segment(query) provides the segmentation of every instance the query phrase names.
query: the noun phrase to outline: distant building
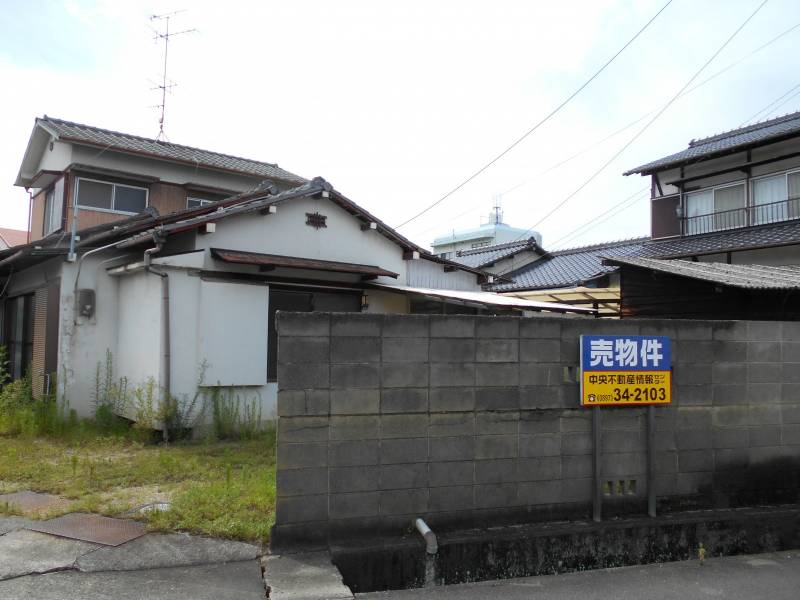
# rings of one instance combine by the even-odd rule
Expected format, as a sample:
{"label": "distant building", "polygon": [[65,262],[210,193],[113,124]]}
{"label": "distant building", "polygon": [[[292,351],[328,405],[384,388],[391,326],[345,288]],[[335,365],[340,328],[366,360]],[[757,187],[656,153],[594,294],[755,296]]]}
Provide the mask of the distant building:
{"label": "distant building", "polygon": [[28,243],[28,231],[5,228],[0,228],[0,250],[2,250]]}
{"label": "distant building", "polygon": [[531,238],[540,246],[542,241],[541,235],[535,231],[515,228],[503,223],[503,213],[498,202],[496,203],[486,222],[477,228],[457,231],[436,238],[432,243],[433,253],[443,258],[450,259],[455,259],[460,253],[496,245],[510,243]]}

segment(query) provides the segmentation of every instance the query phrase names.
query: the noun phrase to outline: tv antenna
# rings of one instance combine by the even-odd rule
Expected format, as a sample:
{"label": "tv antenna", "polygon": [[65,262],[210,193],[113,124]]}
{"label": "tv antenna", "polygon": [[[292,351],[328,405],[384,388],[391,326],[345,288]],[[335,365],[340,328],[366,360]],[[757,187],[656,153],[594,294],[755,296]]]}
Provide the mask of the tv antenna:
{"label": "tv antenna", "polygon": [[167,91],[172,89],[177,84],[167,78],[168,54],[168,50],[170,38],[179,35],[195,32],[195,28],[174,32],[170,32],[170,18],[179,13],[185,12],[186,9],[163,14],[150,16],[150,21],[160,21],[164,23],[164,27],[163,31],[153,29],[155,41],[163,40],[164,44],[164,58],[163,71],[161,83],[152,89],[161,91],[161,103],[155,107],[160,109],[159,128],[159,132],[156,138],[158,140],[167,139],[164,132],[166,97]]}

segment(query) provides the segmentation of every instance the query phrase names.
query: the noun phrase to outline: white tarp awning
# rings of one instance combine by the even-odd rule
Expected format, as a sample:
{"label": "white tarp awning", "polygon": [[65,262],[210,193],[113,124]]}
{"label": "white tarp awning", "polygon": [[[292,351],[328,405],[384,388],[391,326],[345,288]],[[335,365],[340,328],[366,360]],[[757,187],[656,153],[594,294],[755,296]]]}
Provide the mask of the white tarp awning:
{"label": "white tarp awning", "polygon": [[394,285],[373,283],[370,287],[381,289],[398,293],[425,296],[474,304],[486,305],[532,311],[568,312],[583,314],[591,314],[596,313],[595,309],[551,302],[534,301],[487,292],[464,291],[458,290],[422,288],[399,285]]}

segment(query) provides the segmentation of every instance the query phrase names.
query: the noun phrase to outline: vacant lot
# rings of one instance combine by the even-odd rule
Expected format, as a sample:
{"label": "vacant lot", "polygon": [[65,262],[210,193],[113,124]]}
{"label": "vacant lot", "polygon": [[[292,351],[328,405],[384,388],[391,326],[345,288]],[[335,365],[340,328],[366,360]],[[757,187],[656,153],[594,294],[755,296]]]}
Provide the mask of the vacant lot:
{"label": "vacant lot", "polygon": [[[160,445],[147,445],[116,437],[99,438],[78,442],[12,437],[0,439],[0,493],[28,490],[57,494],[66,499],[62,506],[36,516],[42,518],[75,511],[95,512],[115,516],[148,503],[167,501],[172,502],[169,510],[138,516],[156,530],[180,530],[242,540],[266,542],[274,519],[275,493],[275,433],[269,430],[257,439],[239,442]],[[14,507],[0,506],[0,511],[14,512]]]}

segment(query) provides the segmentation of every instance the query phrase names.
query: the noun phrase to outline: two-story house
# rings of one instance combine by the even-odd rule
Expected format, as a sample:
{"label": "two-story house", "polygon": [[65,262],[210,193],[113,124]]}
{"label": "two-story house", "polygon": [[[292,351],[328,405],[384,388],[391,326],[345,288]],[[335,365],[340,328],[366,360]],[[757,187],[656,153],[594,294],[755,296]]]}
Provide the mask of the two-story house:
{"label": "two-story house", "polygon": [[[525,301],[483,291],[482,285],[494,282],[492,274],[438,257],[411,242],[318,177],[310,181],[269,164],[45,117],[37,120],[17,178],[19,185],[34,188],[30,243],[0,251],[2,340],[9,352],[12,375],[18,377],[30,370],[35,395],[51,389],[51,375],[56,373],[58,390],[82,416],[91,413],[97,366],[104,363],[107,351],[113,355],[113,378],[125,377],[131,387],[151,381],[176,398],[191,398],[202,385],[225,388],[245,398],[258,398],[264,418],[275,414],[278,378],[275,315],[277,310],[389,313],[502,313],[546,310],[582,312],[571,307]],[[311,365],[307,377],[329,377]]]}

